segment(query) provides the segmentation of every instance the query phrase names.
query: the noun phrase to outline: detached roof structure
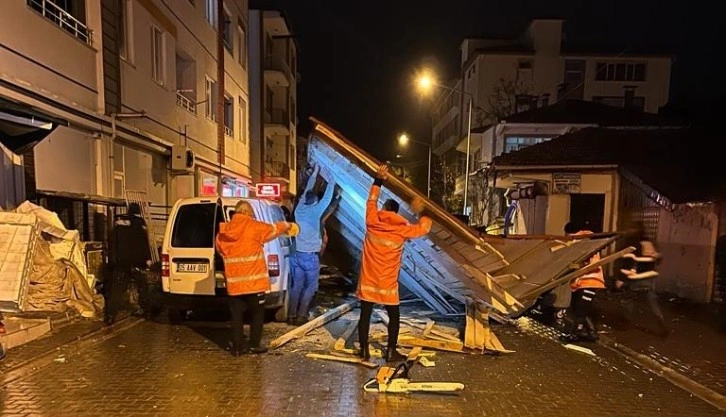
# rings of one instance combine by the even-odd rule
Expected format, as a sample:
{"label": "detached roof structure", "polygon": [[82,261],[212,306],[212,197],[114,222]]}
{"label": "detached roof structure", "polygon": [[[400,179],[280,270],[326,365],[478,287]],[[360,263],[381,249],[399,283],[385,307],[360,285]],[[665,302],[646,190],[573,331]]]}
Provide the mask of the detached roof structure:
{"label": "detached roof structure", "polygon": [[563,100],[554,104],[514,114],[503,119],[502,123],[519,123],[591,125],[614,127],[644,126],[657,127],[673,127],[686,125],[683,121],[664,117],[656,114],[643,112],[638,110],[622,108],[594,102],[581,100]]}
{"label": "detached roof structure", "polygon": [[625,169],[665,196],[675,204],[721,200],[726,199],[726,176],[723,166],[725,157],[719,152],[714,152],[712,145],[724,139],[724,134],[711,129],[698,128],[636,129],[585,128],[576,132],[562,135],[549,141],[495,157],[493,163],[497,170],[552,168],[564,169],[569,168],[574,169],[608,167]]}

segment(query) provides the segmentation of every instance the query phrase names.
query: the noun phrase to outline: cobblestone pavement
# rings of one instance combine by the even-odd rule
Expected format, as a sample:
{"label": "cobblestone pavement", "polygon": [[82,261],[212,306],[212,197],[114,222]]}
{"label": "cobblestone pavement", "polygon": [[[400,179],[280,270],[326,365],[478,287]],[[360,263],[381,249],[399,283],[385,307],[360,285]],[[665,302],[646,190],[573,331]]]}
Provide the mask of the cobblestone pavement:
{"label": "cobblestone pavement", "polygon": [[653,334],[656,322],[643,302],[636,309],[637,314],[631,319],[633,323],[626,323],[619,293],[604,294],[598,301],[598,307],[602,329],[606,336],[633,349],[707,387],[726,396],[726,357],[724,351],[726,344],[726,335],[723,313],[719,314],[712,306],[692,305],[686,304],[675,298],[661,297],[659,301],[669,328],[669,335],[664,337]]}
{"label": "cobblestone pavement", "polygon": [[[510,327],[497,329],[503,344],[517,353],[504,356],[478,356],[438,352],[434,368],[414,367],[412,378],[419,381],[458,381],[466,384],[466,389],[458,395],[411,394],[395,395],[363,393],[361,386],[376,371],[352,365],[312,360],[304,357],[309,343],[298,341],[286,346],[282,353],[234,358],[225,351],[228,329],[221,323],[193,323],[181,326],[144,322],[75,355],[67,356],[65,363],[53,363],[9,384],[0,383],[0,406],[3,416],[24,415],[58,416],[71,415],[154,415],[195,416],[237,415],[244,416],[447,416],[470,415],[493,416],[553,416],[576,415],[599,416],[633,415],[642,416],[715,416],[723,413],[662,379],[634,367],[606,349],[593,346],[598,358],[567,350],[557,343]],[[288,329],[283,325],[273,324],[266,331],[267,336]]]}

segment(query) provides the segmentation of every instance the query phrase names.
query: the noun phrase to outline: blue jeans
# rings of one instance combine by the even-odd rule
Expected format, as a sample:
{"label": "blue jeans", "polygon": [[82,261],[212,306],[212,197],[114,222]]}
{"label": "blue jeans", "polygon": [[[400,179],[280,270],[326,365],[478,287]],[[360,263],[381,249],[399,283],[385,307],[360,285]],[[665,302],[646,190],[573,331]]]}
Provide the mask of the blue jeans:
{"label": "blue jeans", "polygon": [[319,275],[320,271],[320,261],[318,253],[296,252],[292,263],[293,267],[293,278],[290,293],[288,315],[291,317],[300,316],[305,317],[308,315],[311,302],[318,288]]}

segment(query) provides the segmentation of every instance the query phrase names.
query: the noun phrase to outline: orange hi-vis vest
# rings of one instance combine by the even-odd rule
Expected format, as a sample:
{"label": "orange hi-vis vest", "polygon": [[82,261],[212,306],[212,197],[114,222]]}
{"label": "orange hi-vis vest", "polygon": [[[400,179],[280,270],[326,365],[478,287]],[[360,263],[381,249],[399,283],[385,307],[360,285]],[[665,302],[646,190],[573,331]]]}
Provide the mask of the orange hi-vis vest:
{"label": "orange hi-vis vest", "polygon": [[257,221],[245,214],[235,214],[230,222],[220,224],[220,230],[216,238],[216,246],[223,258],[227,292],[232,296],[268,292],[271,288],[270,280],[264,253],[264,244],[284,233],[287,227],[286,221],[272,224]]}
{"label": "orange hi-vis vest", "polygon": [[[593,289],[602,289],[606,288],[605,284],[604,275],[602,267],[598,267],[597,269],[586,274],[572,281],[571,286],[572,291],[575,291],[586,288]],[[588,265],[598,261],[602,258],[598,252],[589,259]],[[593,234],[591,231],[583,230],[575,233],[575,236],[579,236]]]}
{"label": "orange hi-vis vest", "polygon": [[432,222],[430,218],[422,216],[417,224],[410,224],[401,216],[391,211],[378,211],[377,202],[380,192],[380,186],[374,185],[371,189],[366,205],[366,234],[364,242],[360,275],[358,283],[357,296],[362,300],[385,305],[399,305],[398,278],[404,245],[407,239],[417,238],[425,235],[431,230]]}

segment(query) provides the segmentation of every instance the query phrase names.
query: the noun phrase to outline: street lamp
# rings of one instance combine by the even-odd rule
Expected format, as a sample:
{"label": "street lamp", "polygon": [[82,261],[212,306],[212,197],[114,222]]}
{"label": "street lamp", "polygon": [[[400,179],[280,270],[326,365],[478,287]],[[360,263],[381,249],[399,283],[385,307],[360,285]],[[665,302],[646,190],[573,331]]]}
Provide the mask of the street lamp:
{"label": "street lamp", "polygon": [[419,92],[424,95],[428,95],[434,87],[439,87],[450,91],[457,92],[470,96],[468,104],[468,117],[467,140],[467,145],[465,171],[464,200],[463,205],[462,214],[466,216],[468,193],[469,170],[470,156],[471,134],[473,96],[472,94],[461,89],[460,90],[443,85],[436,82],[432,74],[428,71],[424,71],[418,76],[416,81]]}
{"label": "street lamp", "polygon": [[431,186],[431,168],[432,152],[432,148],[431,144],[424,142],[410,139],[410,137],[405,133],[403,133],[398,136],[398,144],[402,147],[406,147],[410,143],[414,143],[422,145],[428,147],[428,161],[427,184],[427,198],[430,198]]}

